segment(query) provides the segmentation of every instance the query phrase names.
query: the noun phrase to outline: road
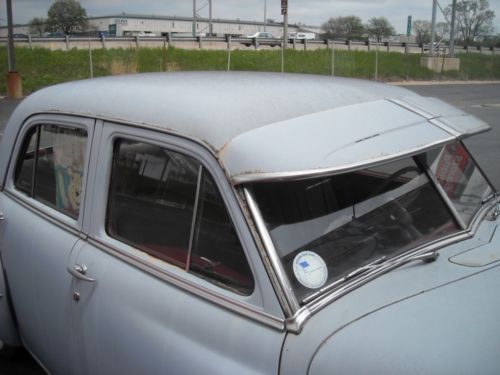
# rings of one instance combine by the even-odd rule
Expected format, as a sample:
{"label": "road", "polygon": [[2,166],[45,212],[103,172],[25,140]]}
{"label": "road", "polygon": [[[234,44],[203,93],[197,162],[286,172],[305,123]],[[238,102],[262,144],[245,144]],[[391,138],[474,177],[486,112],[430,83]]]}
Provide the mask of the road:
{"label": "road", "polygon": [[[494,84],[478,84],[470,85],[466,84],[444,85],[437,84],[423,85],[405,85],[405,87],[422,95],[427,96],[437,97],[461,109],[478,117],[492,126],[492,131],[476,136],[465,142],[475,156],[478,162],[490,177],[496,187],[500,187],[500,168],[498,168],[498,159],[500,152],[500,83]],[[14,352],[7,350],[0,350],[0,374],[7,375],[27,374],[34,375],[45,374],[25,351]],[[0,136],[2,135],[5,124],[10,114],[20,101],[0,99]]]}

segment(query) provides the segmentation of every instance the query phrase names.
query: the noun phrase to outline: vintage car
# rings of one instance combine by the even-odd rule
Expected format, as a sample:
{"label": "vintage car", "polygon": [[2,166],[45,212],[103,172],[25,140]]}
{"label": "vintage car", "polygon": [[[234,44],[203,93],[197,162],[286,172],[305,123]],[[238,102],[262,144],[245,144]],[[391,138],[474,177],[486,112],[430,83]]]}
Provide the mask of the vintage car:
{"label": "vintage car", "polygon": [[485,123],[437,99],[422,97],[403,88],[358,80],[316,76],[266,73],[194,72],[117,76],[63,84],[40,90],[23,101],[10,118],[0,146],[0,248],[2,265],[0,279],[0,339],[9,346],[24,345],[51,374],[438,374],[498,373],[500,366],[500,255],[499,204],[496,192],[461,140],[490,128]]}

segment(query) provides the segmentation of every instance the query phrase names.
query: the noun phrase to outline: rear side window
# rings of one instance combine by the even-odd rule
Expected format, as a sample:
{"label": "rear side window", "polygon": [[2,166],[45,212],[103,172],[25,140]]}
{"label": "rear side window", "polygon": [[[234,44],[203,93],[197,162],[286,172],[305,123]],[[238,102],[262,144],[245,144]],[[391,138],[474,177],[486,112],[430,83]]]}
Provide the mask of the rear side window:
{"label": "rear side window", "polygon": [[223,200],[212,178],[198,161],[189,156],[157,146],[128,140],[117,140],[114,145],[114,151],[106,220],[106,231],[110,236],[141,250],[155,257],[180,267],[213,283],[241,294],[249,295],[252,291],[254,284],[250,269],[240,242],[228,214]]}
{"label": "rear side window", "polygon": [[80,197],[82,190],[82,180],[85,161],[87,134],[84,129],[53,125],[40,125],[33,128],[26,136],[22,150],[17,163],[14,183],[16,188],[31,197],[73,218],[78,218],[80,206]]}

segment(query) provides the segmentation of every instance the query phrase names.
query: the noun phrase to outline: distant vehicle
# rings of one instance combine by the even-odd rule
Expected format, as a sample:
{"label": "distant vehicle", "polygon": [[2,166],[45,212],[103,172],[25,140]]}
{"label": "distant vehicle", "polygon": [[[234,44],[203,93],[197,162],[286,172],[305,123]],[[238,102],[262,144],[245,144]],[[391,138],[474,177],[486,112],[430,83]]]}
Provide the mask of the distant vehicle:
{"label": "distant vehicle", "polygon": [[274,38],[274,36],[269,32],[257,32],[257,33],[250,35],[247,36],[247,38],[249,38],[270,39]]}
{"label": "distant vehicle", "polygon": [[13,33],[13,38],[29,38],[29,36],[25,34],[19,33],[15,33],[14,35]]}
{"label": "distant vehicle", "polygon": [[45,37],[56,38],[60,38],[65,37],[65,34],[62,32],[49,32],[44,35]]}
{"label": "distant vehicle", "polygon": [[137,35],[137,36],[142,37],[156,37],[156,34],[151,32],[139,32]]}
{"label": "distant vehicle", "polygon": [[307,32],[298,32],[296,33],[290,33],[289,36],[290,39],[303,40],[314,40],[316,37],[315,33]]}
{"label": "distant vehicle", "polygon": [[[280,42],[274,37],[272,33],[268,32],[258,32],[254,34],[248,36],[245,38],[258,39],[269,39],[273,40],[268,42],[267,41],[261,42],[263,41],[259,41],[260,44],[266,45],[270,45],[272,47],[281,45],[280,44]],[[243,42],[244,46],[249,46],[253,45],[253,42]]]}
{"label": "distant vehicle", "polygon": [[[436,53],[438,51],[442,51],[444,50],[444,46],[442,46],[440,42],[434,42],[433,45],[433,49]],[[431,47],[431,45],[432,44],[428,43],[424,45],[424,51],[430,51]]]}

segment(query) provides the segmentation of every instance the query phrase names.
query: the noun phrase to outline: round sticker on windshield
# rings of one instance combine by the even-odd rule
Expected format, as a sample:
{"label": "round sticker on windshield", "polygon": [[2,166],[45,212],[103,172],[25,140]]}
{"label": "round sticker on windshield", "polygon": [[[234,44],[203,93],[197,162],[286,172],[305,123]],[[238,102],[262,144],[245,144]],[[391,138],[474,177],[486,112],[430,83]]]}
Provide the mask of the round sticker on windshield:
{"label": "round sticker on windshield", "polygon": [[327,267],[323,259],[317,254],[311,251],[303,251],[296,255],[293,262],[293,272],[298,281],[304,286],[311,289],[315,289],[321,287],[326,283],[328,275]]}

